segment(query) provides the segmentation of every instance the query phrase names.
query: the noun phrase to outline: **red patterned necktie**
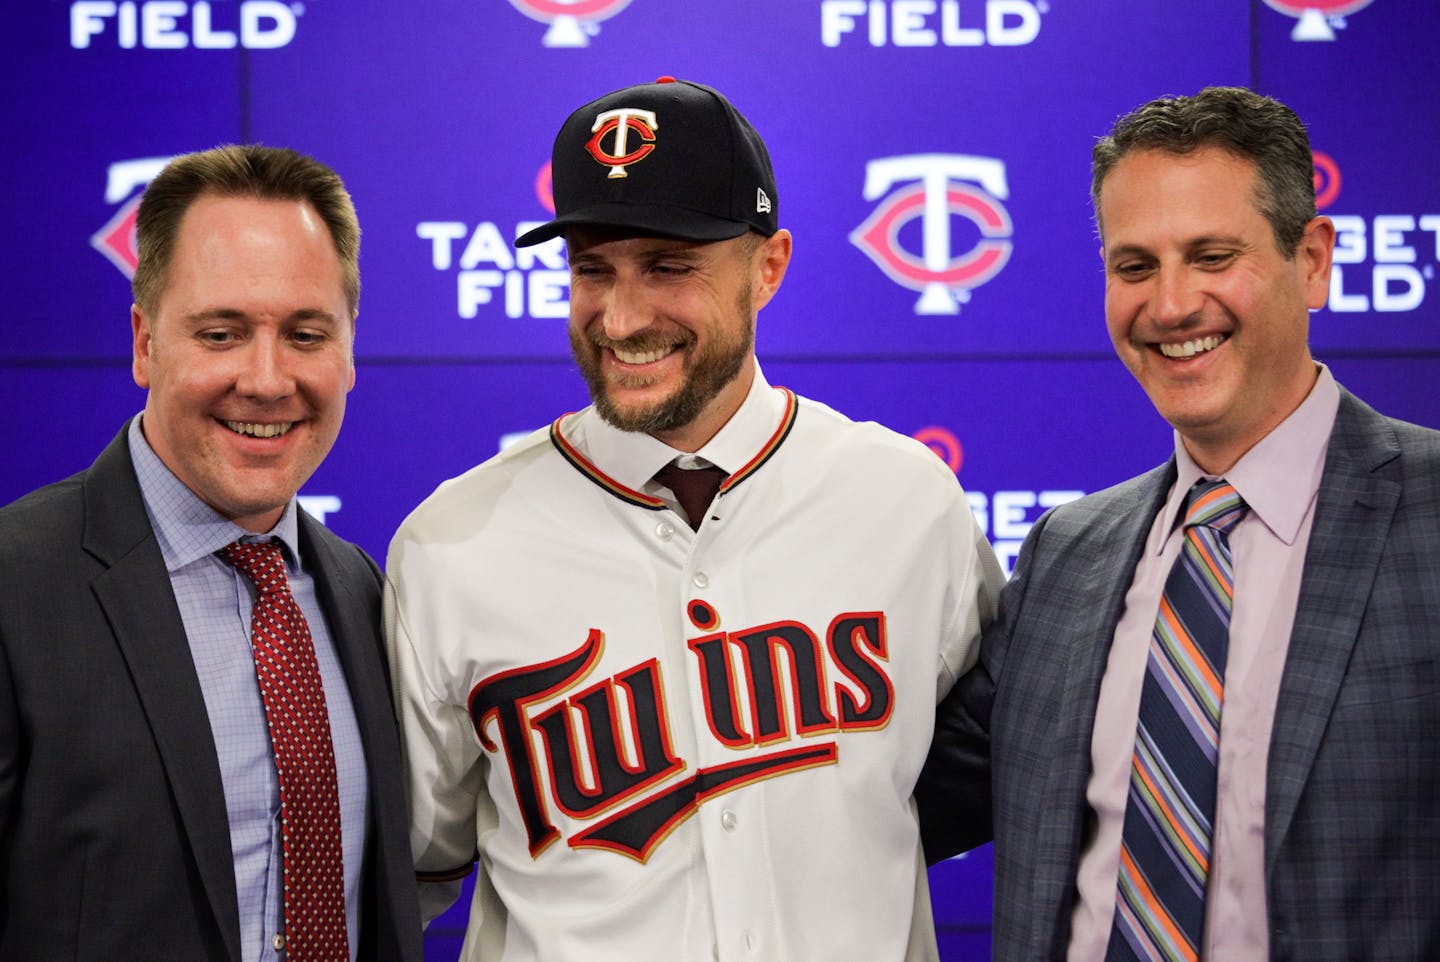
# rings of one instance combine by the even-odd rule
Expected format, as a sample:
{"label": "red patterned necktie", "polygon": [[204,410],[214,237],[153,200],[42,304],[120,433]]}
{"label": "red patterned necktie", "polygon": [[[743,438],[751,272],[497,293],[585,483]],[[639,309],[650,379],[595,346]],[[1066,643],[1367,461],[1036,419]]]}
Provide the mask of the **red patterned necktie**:
{"label": "red patterned necktie", "polygon": [[655,474],[655,479],[672,491],[683,509],[692,528],[697,530],[717,492],[727,475],[723,469],[713,465],[692,469],[681,468],[677,462],[670,462]]}
{"label": "red patterned necktie", "polygon": [[258,590],[252,613],[252,649],[279,777],[283,860],[284,944],[287,962],[346,962],[349,958],[346,921],[341,830],[336,767],[324,692],[308,624],[290,589],[279,542],[254,543],[235,542],[216,553],[250,579]]}
{"label": "red patterned necktie", "polygon": [[1146,674],[1143,683],[1129,791],[1124,819],[1115,917],[1106,962],[1195,962],[1201,950],[1215,811],[1218,746],[1233,589],[1233,570],[1228,536],[1248,507],[1233,487],[1223,480],[1197,483],[1188,494],[1184,545],[1167,579],[1153,631]]}

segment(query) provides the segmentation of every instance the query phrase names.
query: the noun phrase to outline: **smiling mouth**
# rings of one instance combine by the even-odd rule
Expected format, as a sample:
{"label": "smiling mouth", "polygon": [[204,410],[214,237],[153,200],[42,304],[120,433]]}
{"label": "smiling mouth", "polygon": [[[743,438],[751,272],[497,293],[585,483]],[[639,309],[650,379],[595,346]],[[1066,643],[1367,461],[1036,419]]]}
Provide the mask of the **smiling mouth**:
{"label": "smiling mouth", "polygon": [[681,345],[668,345],[643,351],[627,350],[612,344],[611,350],[616,359],[626,364],[638,365],[652,363],[665,357],[679,349]]}
{"label": "smiling mouth", "polygon": [[289,432],[296,422],[274,423],[261,423],[226,420],[222,422],[232,431],[245,436],[260,438],[272,438],[284,435]]}
{"label": "smiling mouth", "polygon": [[1180,343],[1159,343],[1158,348],[1163,355],[1169,358],[1183,359],[1188,358],[1211,351],[1229,339],[1229,335],[1214,335],[1190,340]]}

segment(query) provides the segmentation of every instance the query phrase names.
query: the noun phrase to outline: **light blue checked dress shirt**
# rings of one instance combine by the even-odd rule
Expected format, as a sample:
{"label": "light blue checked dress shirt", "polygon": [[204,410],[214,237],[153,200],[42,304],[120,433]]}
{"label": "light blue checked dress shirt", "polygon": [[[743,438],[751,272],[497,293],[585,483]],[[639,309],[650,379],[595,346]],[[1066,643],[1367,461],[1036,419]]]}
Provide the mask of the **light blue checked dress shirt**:
{"label": "light blue checked dress shirt", "polygon": [[293,498],[270,536],[252,535],[219,515],[174,476],[148,445],[137,416],[130,426],[128,440],[145,506],[165,561],[190,645],[218,753],[233,852],[243,962],[282,962],[282,900],[278,778],[249,640],[254,589],[247,578],[213,554],[235,540],[260,541],[273,536],[283,543],[291,589],[309,624],[325,693],[335,752],[341,815],[348,937],[351,960],[356,957],[359,893],[368,805],[364,755],[345,678],[316,596],[314,580],[299,564],[297,506]]}

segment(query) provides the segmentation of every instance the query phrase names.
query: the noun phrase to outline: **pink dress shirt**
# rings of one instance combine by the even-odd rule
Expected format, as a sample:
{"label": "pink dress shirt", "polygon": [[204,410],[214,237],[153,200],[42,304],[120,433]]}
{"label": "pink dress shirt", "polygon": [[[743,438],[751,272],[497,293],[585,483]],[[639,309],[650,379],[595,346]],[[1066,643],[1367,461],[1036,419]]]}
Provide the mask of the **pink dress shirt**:
{"label": "pink dress shirt", "polygon": [[[1236,576],[1220,733],[1216,823],[1202,962],[1267,962],[1268,926],[1263,859],[1267,758],[1275,707],[1295,613],[1316,498],[1339,401],[1338,387],[1328,369],[1318,364],[1319,377],[1304,403],[1224,474],[1251,508],[1229,537]],[[1175,434],[1178,478],[1153,524],[1125,600],[1101,686],[1092,741],[1092,772],[1087,788],[1088,816],[1077,881],[1079,893],[1072,920],[1068,962],[1097,962],[1104,958],[1114,911],[1120,844],[1143,677],[1153,623],[1165,581],[1183,542],[1178,517],[1189,488],[1204,475]]]}

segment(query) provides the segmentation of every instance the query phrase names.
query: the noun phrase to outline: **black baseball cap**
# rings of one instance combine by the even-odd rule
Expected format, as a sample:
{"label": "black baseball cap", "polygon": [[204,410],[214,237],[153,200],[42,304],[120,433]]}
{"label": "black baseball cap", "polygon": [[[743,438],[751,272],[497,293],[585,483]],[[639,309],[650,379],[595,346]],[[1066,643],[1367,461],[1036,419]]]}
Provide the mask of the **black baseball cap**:
{"label": "black baseball cap", "polygon": [[631,228],[654,235],[702,241],[715,241],[736,237],[752,229],[768,237],[777,231],[777,194],[769,155],[758,133],[721,93],[704,85],[662,77],[656,81],[612,92],[574,111],[561,128],[552,150],[552,180],[556,219],[523,234],[514,244],[523,248],[561,235],[568,226],[579,225]]}

